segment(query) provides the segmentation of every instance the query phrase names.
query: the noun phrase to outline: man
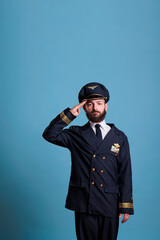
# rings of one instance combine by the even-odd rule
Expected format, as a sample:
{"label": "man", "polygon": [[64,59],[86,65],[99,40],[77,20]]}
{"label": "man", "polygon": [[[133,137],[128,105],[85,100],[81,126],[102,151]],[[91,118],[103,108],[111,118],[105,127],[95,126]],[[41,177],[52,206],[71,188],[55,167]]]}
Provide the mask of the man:
{"label": "man", "polygon": [[[130,154],[127,136],[113,124],[105,123],[105,116],[107,111],[109,98],[109,91],[102,84],[95,82],[84,85],[79,93],[79,104],[71,109],[67,108],[63,111],[54,119],[50,123],[43,133],[43,137],[49,142],[70,149],[72,162],[70,179],[65,207],[75,212],[75,223],[77,239],[80,240],[116,240],[119,226],[119,219],[124,213],[122,223],[126,222],[129,218],[131,214],[134,214],[132,192],[132,175]],[[72,126],[67,129],[62,129],[65,127],[79,115],[82,106],[89,121],[83,126]]]}

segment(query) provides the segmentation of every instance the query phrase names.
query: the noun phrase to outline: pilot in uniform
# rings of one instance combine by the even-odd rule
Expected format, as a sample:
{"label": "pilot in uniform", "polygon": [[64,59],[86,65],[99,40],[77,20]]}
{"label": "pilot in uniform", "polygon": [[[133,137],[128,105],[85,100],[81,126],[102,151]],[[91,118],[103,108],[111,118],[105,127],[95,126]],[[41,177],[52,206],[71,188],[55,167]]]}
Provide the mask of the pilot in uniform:
{"label": "pilot in uniform", "polygon": [[[64,128],[71,123],[76,117],[72,112],[70,108],[67,108],[51,121],[42,134],[43,138],[49,142],[69,149],[71,153],[71,173],[65,205],[66,208],[74,211],[75,215],[75,224],[77,239],[80,240],[116,240],[119,226],[119,213],[133,215],[134,213],[132,191],[132,174],[130,153],[128,140],[126,135],[113,124],[109,123],[105,124],[105,119],[98,124],[89,120],[84,126],[77,126],[73,125],[68,128]],[[97,99],[105,99],[106,104],[109,100],[109,92],[104,85],[96,82],[91,82],[82,87],[79,93],[79,102],[87,101]]]}

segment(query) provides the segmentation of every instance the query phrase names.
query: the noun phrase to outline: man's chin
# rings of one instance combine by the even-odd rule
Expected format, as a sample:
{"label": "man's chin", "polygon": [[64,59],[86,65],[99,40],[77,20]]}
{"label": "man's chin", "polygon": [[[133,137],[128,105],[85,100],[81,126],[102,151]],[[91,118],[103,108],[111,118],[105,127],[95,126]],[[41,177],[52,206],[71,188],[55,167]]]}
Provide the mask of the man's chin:
{"label": "man's chin", "polygon": [[98,123],[104,120],[103,118],[103,120],[95,117],[95,118],[90,119],[91,123],[92,122]]}
{"label": "man's chin", "polygon": [[94,117],[89,119],[92,123],[93,122],[97,123],[100,122],[104,120],[104,119],[105,118],[101,119],[97,117]]}

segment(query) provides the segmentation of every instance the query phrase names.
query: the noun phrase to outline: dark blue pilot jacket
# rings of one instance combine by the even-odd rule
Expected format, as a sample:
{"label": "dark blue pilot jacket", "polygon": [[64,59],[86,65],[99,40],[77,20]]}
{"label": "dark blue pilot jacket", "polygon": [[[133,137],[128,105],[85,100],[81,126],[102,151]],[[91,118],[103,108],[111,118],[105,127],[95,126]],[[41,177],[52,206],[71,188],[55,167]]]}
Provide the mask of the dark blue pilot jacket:
{"label": "dark blue pilot jacket", "polygon": [[128,140],[126,135],[112,124],[108,124],[111,128],[99,146],[97,138],[89,122],[83,126],[72,126],[68,129],[64,129],[70,122],[76,118],[70,111],[70,107],[66,109],[50,122],[49,126],[44,130],[43,135],[44,139],[51,143],[68,148],[70,150],[72,159],[70,180],[66,199],[65,208],[79,212],[85,212],[93,214],[112,217],[117,215],[117,213],[125,213],[134,214],[132,192],[132,175],[130,153]]}

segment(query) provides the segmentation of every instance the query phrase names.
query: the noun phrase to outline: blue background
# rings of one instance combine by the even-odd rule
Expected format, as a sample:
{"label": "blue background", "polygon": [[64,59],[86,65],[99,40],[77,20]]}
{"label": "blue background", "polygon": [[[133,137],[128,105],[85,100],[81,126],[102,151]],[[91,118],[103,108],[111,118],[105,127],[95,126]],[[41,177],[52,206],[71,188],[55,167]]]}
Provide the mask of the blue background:
{"label": "blue background", "polygon": [[[53,118],[67,107],[72,107],[78,103],[78,92],[83,85],[92,81],[99,81],[108,88],[111,96],[107,113],[106,122],[112,122],[128,135],[132,160],[133,182],[133,192],[135,215],[130,217],[129,221],[120,225],[118,240],[151,239],[158,240],[160,235],[159,206],[160,193],[159,128],[160,117],[159,98],[160,84],[159,80],[160,70],[160,0],[136,0],[132,1],[124,0],[97,0],[56,0],[0,0],[1,31],[1,127],[1,160],[0,164],[1,174],[0,188],[1,192],[0,200],[1,214],[1,239],[6,240],[76,240],[73,212],[64,208],[70,174],[70,154],[68,150],[49,143],[42,138],[42,133]],[[80,116],[72,124],[85,124],[87,119],[82,109]]]}

